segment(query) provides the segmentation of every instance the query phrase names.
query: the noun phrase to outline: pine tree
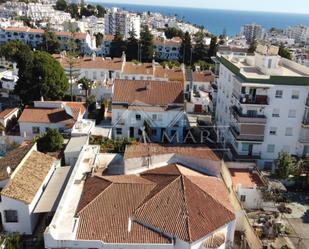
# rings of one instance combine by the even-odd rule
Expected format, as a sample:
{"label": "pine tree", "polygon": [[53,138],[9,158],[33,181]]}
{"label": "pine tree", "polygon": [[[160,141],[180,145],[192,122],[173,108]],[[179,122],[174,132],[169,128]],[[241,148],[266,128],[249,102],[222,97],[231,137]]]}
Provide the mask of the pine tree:
{"label": "pine tree", "polygon": [[195,44],[193,52],[193,58],[194,62],[201,60],[206,60],[207,54],[207,47],[205,43],[205,37],[206,37],[204,32],[203,31],[199,31],[199,32],[195,34],[194,41],[195,39]]}
{"label": "pine tree", "polygon": [[126,46],[126,42],[123,39],[123,37],[118,30],[117,30],[113,40],[111,43],[110,52],[110,56],[114,58],[117,57],[117,58],[121,57],[123,52],[126,52],[127,48]]}
{"label": "pine tree", "polygon": [[142,30],[140,35],[141,53],[141,58],[143,62],[151,62],[154,56],[153,40],[153,36],[150,31],[148,26],[146,25],[142,27]]}
{"label": "pine tree", "polygon": [[189,65],[191,63],[192,51],[191,37],[189,33],[190,32],[186,32],[183,37],[181,46],[180,50],[181,56],[181,62],[187,65]]}
{"label": "pine tree", "polygon": [[127,41],[127,59],[130,60],[138,60],[138,41],[136,37],[136,34],[134,28],[129,32],[129,36],[130,35]]}
{"label": "pine tree", "polygon": [[216,56],[218,46],[217,42],[218,40],[216,36],[214,36],[211,38],[211,42],[208,50],[208,56],[207,54],[208,60],[208,62],[211,62],[211,57]]}

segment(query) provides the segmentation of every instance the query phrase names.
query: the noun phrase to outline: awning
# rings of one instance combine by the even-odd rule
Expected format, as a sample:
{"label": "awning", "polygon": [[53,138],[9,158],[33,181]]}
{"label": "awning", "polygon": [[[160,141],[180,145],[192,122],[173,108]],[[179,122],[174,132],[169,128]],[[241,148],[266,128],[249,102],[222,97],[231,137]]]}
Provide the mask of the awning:
{"label": "awning", "polygon": [[65,167],[60,167],[56,169],[48,183],[42,195],[35,208],[34,213],[47,213],[55,211],[60,200],[65,187],[68,176],[69,171],[71,167],[67,166]]}

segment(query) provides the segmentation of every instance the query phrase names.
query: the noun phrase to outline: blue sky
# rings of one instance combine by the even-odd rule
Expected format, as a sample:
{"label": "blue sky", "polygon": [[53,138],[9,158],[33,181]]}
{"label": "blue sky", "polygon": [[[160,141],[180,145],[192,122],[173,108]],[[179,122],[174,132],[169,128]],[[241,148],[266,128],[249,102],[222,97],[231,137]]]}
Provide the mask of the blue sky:
{"label": "blue sky", "polygon": [[154,1],[136,0],[91,0],[98,2],[115,3],[153,5],[171,6],[186,7],[206,8],[217,9],[243,10],[260,11],[287,12],[294,13],[304,13],[309,14],[309,0],[158,0]]}

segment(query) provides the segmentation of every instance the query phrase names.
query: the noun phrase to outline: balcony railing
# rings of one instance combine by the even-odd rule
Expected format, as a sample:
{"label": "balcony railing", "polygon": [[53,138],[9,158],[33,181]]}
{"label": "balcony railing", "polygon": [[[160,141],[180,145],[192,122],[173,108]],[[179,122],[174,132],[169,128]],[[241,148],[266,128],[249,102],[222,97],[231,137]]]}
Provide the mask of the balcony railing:
{"label": "balcony railing", "polygon": [[249,151],[247,155],[243,154],[239,154],[237,150],[235,149],[233,145],[229,143],[228,145],[227,145],[230,150],[230,151],[232,154],[234,159],[238,161],[242,161],[249,162],[261,159],[261,152],[249,154]]}
{"label": "balcony railing", "polygon": [[263,105],[267,105],[269,104],[268,97],[267,95],[255,95],[255,96],[247,94],[240,94],[236,92],[233,92],[234,97],[242,104],[246,104]]}
{"label": "balcony railing", "polygon": [[250,115],[241,113],[239,109],[235,106],[234,105],[231,109],[231,111],[233,115],[239,123],[253,123],[264,124],[268,121],[267,120],[265,115]]}
{"label": "balcony railing", "polygon": [[263,142],[264,140],[264,133],[262,134],[258,134],[258,131],[257,134],[245,134],[240,132],[236,127],[232,125],[230,128],[231,133],[232,133],[236,140],[241,141],[254,141]]}

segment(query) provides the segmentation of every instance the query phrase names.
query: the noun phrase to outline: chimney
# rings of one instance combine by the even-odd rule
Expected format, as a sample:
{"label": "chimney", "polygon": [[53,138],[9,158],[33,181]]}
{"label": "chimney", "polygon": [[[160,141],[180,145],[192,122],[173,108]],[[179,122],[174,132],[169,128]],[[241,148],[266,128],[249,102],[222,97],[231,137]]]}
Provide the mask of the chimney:
{"label": "chimney", "polygon": [[44,102],[44,98],[45,97],[41,96],[40,101],[43,102]]}
{"label": "chimney", "polygon": [[7,169],[7,173],[10,178],[12,171],[10,166],[8,166]]}
{"label": "chimney", "polygon": [[95,61],[96,57],[96,55],[94,51],[92,54],[92,61]]}
{"label": "chimney", "polygon": [[126,61],[126,55],[124,51],[122,53],[122,57],[121,58],[123,63],[127,62]]}

